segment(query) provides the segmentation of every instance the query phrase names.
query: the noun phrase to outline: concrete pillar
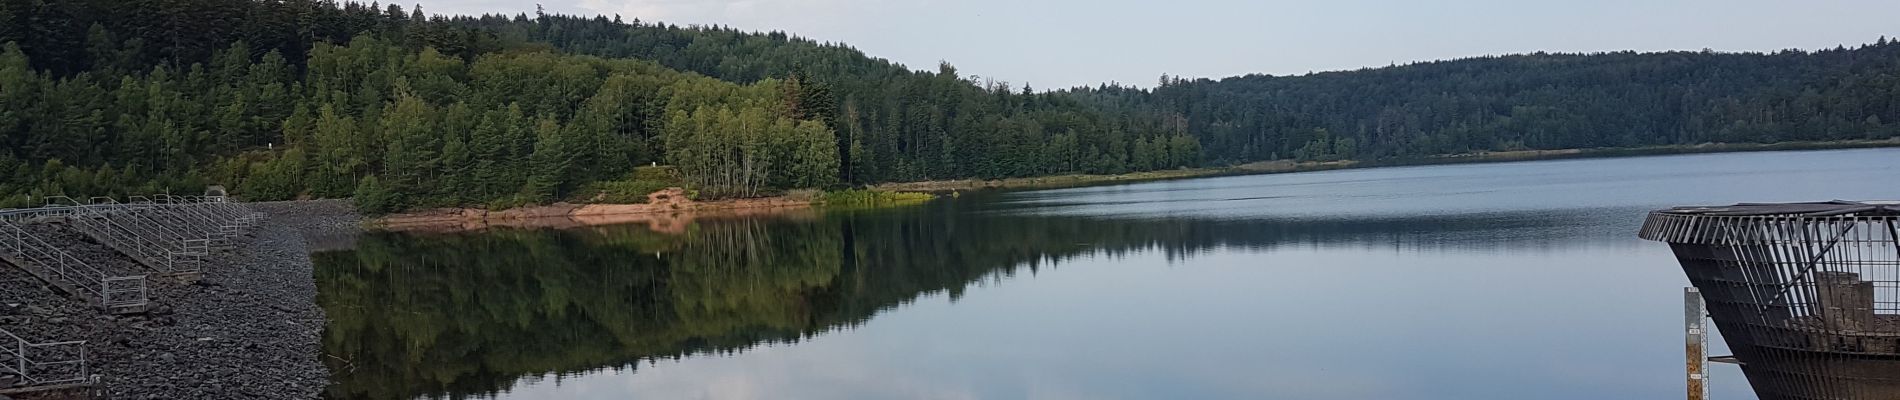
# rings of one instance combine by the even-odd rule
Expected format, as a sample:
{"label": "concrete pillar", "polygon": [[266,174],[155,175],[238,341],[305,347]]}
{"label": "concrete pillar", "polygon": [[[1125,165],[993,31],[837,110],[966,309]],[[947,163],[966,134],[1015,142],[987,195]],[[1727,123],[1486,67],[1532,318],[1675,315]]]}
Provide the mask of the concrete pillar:
{"label": "concrete pillar", "polygon": [[1874,304],[1875,300],[1873,283],[1860,280],[1858,273],[1834,271],[1822,271],[1815,274],[1818,307],[1826,330],[1837,332],[1864,332],[1874,329]]}

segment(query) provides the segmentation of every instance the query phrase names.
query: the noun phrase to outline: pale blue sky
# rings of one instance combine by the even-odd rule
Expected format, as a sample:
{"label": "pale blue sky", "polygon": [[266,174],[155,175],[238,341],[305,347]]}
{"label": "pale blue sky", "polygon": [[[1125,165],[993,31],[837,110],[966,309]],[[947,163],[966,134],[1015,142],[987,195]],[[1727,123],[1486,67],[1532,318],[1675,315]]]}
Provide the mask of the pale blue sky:
{"label": "pale blue sky", "polygon": [[[1472,56],[1540,51],[1686,50],[1765,51],[1790,48],[1811,49],[1863,43],[1900,33],[1900,0],[1599,0],[1299,1],[1179,0],[1160,2],[1105,0],[541,0],[549,12],[614,15],[679,24],[723,24],[746,30],[781,30],[823,41],[839,41],[917,69],[934,69],[937,60],[948,60],[964,73],[1047,89],[1114,81],[1150,87],[1161,74],[1214,78],[1251,73],[1293,74]],[[534,1],[474,0],[428,0],[421,3],[428,13],[533,12]]]}

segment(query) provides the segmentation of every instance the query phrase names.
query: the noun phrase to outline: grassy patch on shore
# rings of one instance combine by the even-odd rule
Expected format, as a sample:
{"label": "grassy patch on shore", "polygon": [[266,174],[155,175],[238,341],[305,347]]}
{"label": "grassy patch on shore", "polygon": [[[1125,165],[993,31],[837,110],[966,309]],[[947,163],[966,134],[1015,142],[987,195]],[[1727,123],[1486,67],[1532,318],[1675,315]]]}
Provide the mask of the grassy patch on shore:
{"label": "grassy patch on shore", "polygon": [[827,207],[858,208],[876,208],[905,206],[922,204],[936,198],[936,196],[928,193],[875,190],[844,190],[842,191],[829,191],[819,195],[816,202]]}
{"label": "grassy patch on shore", "polygon": [[673,187],[683,187],[687,186],[677,169],[671,166],[643,166],[635,168],[633,172],[618,180],[598,181],[584,185],[574,198],[569,199],[570,202],[596,204],[643,204],[648,202],[648,195]]}

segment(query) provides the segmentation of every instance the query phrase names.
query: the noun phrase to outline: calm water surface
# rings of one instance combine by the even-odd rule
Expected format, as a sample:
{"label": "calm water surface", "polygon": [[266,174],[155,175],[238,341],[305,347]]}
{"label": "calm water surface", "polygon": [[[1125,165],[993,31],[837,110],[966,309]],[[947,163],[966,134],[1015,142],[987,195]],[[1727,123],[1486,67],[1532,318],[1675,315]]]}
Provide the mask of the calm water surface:
{"label": "calm water surface", "polygon": [[[1392,168],[1200,179],[1111,186],[962,196],[911,209],[700,221],[683,232],[657,232],[638,226],[451,234],[370,234],[358,239],[355,250],[316,253],[321,302],[331,319],[324,340],[336,399],[483,398],[534,399],[1260,399],[1678,399],[1682,394],[1681,288],[1688,284],[1664,246],[1633,238],[1646,210],[1681,204],[1900,198],[1900,149],[1698,155]],[[1736,367],[1715,365],[1712,399],[1753,399]]]}

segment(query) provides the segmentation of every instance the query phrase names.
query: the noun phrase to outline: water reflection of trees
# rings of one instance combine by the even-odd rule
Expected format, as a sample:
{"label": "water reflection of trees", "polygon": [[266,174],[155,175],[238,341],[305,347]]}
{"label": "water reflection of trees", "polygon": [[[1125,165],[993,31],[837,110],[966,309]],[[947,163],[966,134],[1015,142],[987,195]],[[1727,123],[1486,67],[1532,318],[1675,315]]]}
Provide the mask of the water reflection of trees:
{"label": "water reflection of trees", "polygon": [[[329,394],[334,398],[390,399],[429,396],[459,398],[505,390],[521,377],[549,373],[566,374],[606,368],[633,369],[642,360],[741,350],[764,343],[791,341],[864,322],[879,312],[934,292],[960,296],[965,287],[994,274],[1010,275],[1077,255],[1159,250],[1177,258],[1217,247],[1257,248],[1317,244],[1434,243],[1457,246],[1472,232],[1511,232],[1565,221],[1484,217],[1341,221],[1232,221],[1105,219],[1041,216],[974,216],[951,209],[934,208],[827,217],[815,220],[748,219],[704,221],[677,235],[655,233],[638,227],[606,227],[572,230],[510,230],[458,235],[372,234],[359,239],[354,251],[316,253],[321,302],[331,320],[324,337],[326,357],[336,382]],[[1564,232],[1525,235],[1520,232],[1489,240],[1547,240]]]}

